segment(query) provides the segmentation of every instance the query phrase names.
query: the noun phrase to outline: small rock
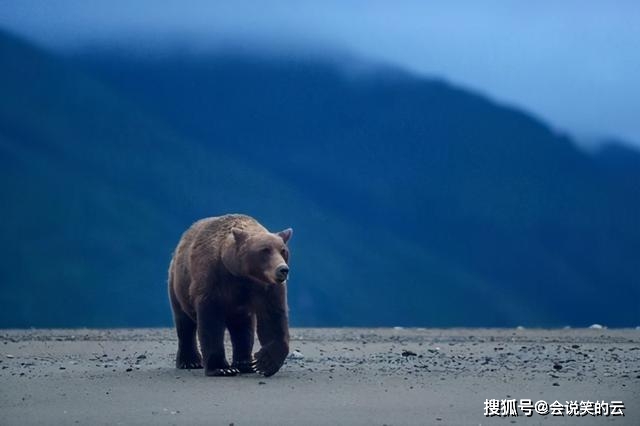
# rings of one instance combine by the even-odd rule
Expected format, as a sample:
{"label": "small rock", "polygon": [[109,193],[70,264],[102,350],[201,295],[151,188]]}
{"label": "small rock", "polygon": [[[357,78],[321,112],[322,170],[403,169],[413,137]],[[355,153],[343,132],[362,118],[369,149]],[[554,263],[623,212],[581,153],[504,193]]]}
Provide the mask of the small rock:
{"label": "small rock", "polygon": [[571,347],[571,348],[576,349],[577,349],[581,346],[577,344],[573,344]]}
{"label": "small rock", "polygon": [[300,351],[296,350],[293,351],[293,352],[289,354],[289,358],[292,359],[303,359],[304,357],[304,356]]}
{"label": "small rock", "polygon": [[556,370],[560,370],[564,367],[561,364],[557,363],[556,362],[553,366],[554,369]]}
{"label": "small rock", "polygon": [[560,386],[559,383],[555,382],[551,385],[554,386]]}
{"label": "small rock", "polygon": [[403,350],[402,355],[403,357],[416,356],[417,354],[415,352],[408,350]]}
{"label": "small rock", "polygon": [[259,381],[258,384],[260,385],[264,385],[267,383],[263,381]]}
{"label": "small rock", "polygon": [[15,357],[15,356],[10,354],[6,354],[6,357],[10,359],[16,358]]}
{"label": "small rock", "polygon": [[593,324],[588,327],[590,329],[602,329],[607,328],[602,325],[598,324]]}
{"label": "small rock", "polygon": [[148,358],[147,357],[147,356],[143,354],[139,355],[138,355],[136,359],[140,360]]}
{"label": "small rock", "polygon": [[128,368],[127,367],[126,372],[130,372],[134,370],[132,368]]}

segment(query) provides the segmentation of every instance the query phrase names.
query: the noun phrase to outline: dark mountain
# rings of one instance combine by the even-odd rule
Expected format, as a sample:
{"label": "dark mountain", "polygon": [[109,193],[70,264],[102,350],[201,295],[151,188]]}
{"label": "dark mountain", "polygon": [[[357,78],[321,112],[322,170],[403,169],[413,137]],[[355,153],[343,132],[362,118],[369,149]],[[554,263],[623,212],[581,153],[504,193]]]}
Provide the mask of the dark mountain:
{"label": "dark mountain", "polygon": [[570,140],[525,114],[449,85],[377,66],[356,72],[330,60],[260,55],[172,55],[149,58],[100,51],[61,60],[4,35],[0,40],[0,76],[0,151],[4,171],[0,193],[3,210],[0,326],[49,325],[155,325],[170,323],[163,281],[170,253],[181,232],[198,217],[236,211],[251,213],[273,229],[294,226],[293,275],[290,285],[292,318],[296,325],[408,325],[443,326],[583,325],[599,321],[612,326],[636,325],[640,319],[640,265],[640,199],[596,159],[576,149]]}

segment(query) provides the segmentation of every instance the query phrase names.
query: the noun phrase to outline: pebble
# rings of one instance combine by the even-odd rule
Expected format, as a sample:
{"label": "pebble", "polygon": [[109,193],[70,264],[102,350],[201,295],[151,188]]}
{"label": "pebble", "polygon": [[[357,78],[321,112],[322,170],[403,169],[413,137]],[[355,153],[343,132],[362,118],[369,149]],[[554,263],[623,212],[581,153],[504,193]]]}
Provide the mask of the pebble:
{"label": "pebble", "polygon": [[304,357],[304,356],[300,351],[296,350],[293,351],[293,352],[289,354],[289,358],[292,359],[303,359]]}

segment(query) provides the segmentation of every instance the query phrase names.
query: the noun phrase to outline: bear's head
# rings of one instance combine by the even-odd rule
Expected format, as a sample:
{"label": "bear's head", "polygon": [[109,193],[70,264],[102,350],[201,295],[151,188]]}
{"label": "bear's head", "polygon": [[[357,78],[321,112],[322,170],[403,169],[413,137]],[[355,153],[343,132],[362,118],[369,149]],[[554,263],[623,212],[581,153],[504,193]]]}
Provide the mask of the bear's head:
{"label": "bear's head", "polygon": [[261,283],[269,285],[282,284],[286,282],[289,272],[289,252],[287,244],[292,235],[292,228],[276,233],[252,233],[234,227],[227,239],[222,255],[222,259],[225,266],[233,275],[248,278]]}

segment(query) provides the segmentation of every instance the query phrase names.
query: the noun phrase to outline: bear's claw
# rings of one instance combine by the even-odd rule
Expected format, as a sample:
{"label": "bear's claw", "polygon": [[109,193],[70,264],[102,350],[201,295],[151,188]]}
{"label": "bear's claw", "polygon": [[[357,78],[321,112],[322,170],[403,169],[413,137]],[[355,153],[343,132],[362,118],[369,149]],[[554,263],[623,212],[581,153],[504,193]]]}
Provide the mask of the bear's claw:
{"label": "bear's claw", "polygon": [[230,377],[235,376],[241,372],[236,368],[218,368],[216,369],[206,371],[206,375],[208,376],[223,377]]}
{"label": "bear's claw", "polygon": [[253,361],[249,360],[248,361],[244,361],[234,362],[231,367],[238,369],[240,373],[254,373],[255,369],[253,365]]}
{"label": "bear's claw", "polygon": [[199,369],[203,368],[203,366],[199,354],[194,353],[190,354],[186,354],[183,352],[179,351],[176,357],[176,368],[181,369]]}
{"label": "bear's claw", "polygon": [[252,362],[252,366],[255,372],[264,376],[267,377],[274,375],[279,369],[279,366],[275,365],[269,356],[265,354],[261,354],[259,357]]}
{"label": "bear's claw", "polygon": [[199,362],[183,362],[178,365],[177,366],[178,369],[199,369],[203,368],[201,363]]}

